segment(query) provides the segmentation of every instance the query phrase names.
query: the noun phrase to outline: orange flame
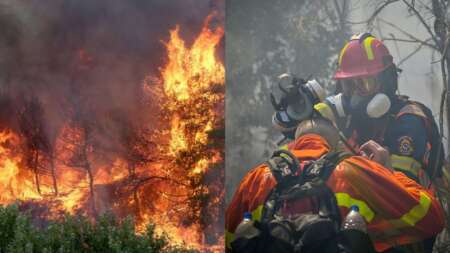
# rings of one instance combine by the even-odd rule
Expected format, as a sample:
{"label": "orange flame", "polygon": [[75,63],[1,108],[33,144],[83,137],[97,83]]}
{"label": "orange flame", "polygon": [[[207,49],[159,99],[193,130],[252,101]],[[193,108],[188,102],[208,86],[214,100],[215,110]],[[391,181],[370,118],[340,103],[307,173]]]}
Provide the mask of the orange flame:
{"label": "orange flame", "polygon": [[[189,49],[184,40],[180,38],[178,26],[170,32],[170,40],[165,44],[168,54],[168,63],[161,71],[164,92],[167,99],[163,109],[166,113],[170,123],[170,128],[168,136],[168,148],[167,152],[169,161],[181,161],[181,164],[176,162],[171,165],[176,166],[186,173],[180,180],[186,180],[186,186],[171,191],[171,194],[183,194],[204,196],[212,193],[207,186],[192,186],[192,182],[198,182],[210,169],[211,165],[222,161],[220,150],[215,149],[208,146],[211,141],[209,133],[217,127],[224,115],[216,108],[223,103],[224,94],[214,90],[224,84],[224,66],[216,56],[216,49],[222,38],[224,32],[223,27],[218,27],[214,30],[209,27],[212,16],[211,14],[206,20],[200,34]],[[183,242],[202,251],[207,249],[214,252],[223,252],[223,238],[214,246],[205,244],[205,236],[198,221],[189,227],[179,226],[176,221],[184,217],[175,217],[168,218],[169,214],[159,213],[148,218],[164,224],[161,228],[172,237],[175,242]],[[196,212],[199,217],[203,215],[199,210],[191,210],[186,205],[182,213]],[[221,195],[214,197],[220,201],[212,200],[210,204],[215,205],[220,202]],[[217,212],[210,207],[209,212]],[[217,182],[221,182],[222,178],[217,178]],[[170,204],[163,207],[170,209]]]}
{"label": "orange flame", "polygon": [[205,89],[207,89],[213,84],[224,84],[224,67],[222,63],[215,58],[216,48],[222,37],[224,32],[223,27],[218,27],[215,31],[211,31],[208,27],[208,25],[212,16],[208,16],[201,33],[195,41],[190,49],[186,48],[185,43],[179,36],[179,26],[170,32],[170,41],[166,45],[168,53],[168,64],[162,71],[162,75],[164,82],[164,90],[167,95],[171,96],[180,101],[186,100]]}
{"label": "orange flame", "polygon": [[20,170],[21,164],[23,160],[21,153],[17,149],[20,144],[20,140],[18,136],[10,131],[7,130],[0,132],[0,192],[2,193],[0,196],[0,204],[9,204],[19,199],[34,199],[38,200],[42,198],[36,190],[32,179],[33,177],[30,171]]}

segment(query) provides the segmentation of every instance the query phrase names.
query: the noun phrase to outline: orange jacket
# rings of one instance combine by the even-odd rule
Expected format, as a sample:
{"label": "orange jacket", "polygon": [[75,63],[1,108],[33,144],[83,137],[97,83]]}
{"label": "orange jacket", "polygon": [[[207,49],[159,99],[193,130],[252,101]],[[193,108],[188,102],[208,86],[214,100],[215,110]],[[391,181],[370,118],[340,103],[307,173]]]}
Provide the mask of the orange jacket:
{"label": "orange jacket", "polygon": [[[383,251],[393,246],[402,245],[418,242],[437,234],[444,228],[444,216],[442,208],[432,192],[424,188],[400,172],[393,172],[374,162],[359,156],[353,156],[339,163],[326,183],[334,193],[343,218],[348,212],[348,208],[353,205],[358,205],[360,212],[368,224],[369,234],[375,244],[377,251]],[[226,211],[225,217],[226,221],[226,241],[228,246],[233,239],[233,233],[240,222],[244,212],[252,212],[253,219],[257,220],[261,218],[262,209],[265,199],[277,183],[270,170],[265,164],[261,164],[252,170],[244,177]],[[288,149],[302,162],[316,159],[329,151],[329,147],[323,138],[312,133],[301,137],[288,145]]]}

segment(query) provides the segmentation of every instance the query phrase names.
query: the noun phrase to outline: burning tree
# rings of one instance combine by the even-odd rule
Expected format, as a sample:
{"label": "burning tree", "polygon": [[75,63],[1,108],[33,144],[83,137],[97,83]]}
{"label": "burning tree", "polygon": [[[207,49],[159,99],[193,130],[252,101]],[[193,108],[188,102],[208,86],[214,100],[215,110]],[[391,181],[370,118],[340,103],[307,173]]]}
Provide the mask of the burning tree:
{"label": "burning tree", "polygon": [[[99,86],[94,90],[90,87],[109,80],[106,75],[98,75],[107,69],[99,63],[101,56],[82,44],[69,43],[70,47],[52,55],[49,61],[59,74],[48,81],[45,76],[38,84],[44,86],[49,82],[60,82],[64,84],[47,90],[35,88],[30,90],[13,88],[0,96],[0,102],[4,102],[17,109],[17,117],[2,121],[0,132],[0,204],[18,203],[20,210],[29,210],[35,222],[40,225],[47,225],[49,220],[62,219],[66,213],[87,216],[90,221],[98,221],[104,212],[112,213],[121,220],[130,215],[134,216],[136,232],[144,232],[148,223],[156,223],[158,232],[166,232],[175,244],[184,242],[189,246],[204,250],[223,251],[223,188],[224,170],[223,166],[224,130],[224,67],[216,55],[224,31],[220,23],[213,26],[214,13],[205,20],[202,30],[191,46],[187,45],[179,35],[180,25],[170,32],[170,39],[164,43],[167,53],[167,62],[160,70],[160,76],[151,76],[142,83],[122,83],[134,99],[133,104],[125,106],[112,105],[116,90],[109,85]],[[42,64],[31,69],[39,75],[42,71]],[[53,118],[49,123],[50,113]]]}
{"label": "burning tree", "polygon": [[179,37],[179,27],[171,31],[170,40],[166,45],[168,53],[168,64],[161,69],[163,89],[152,91],[165,98],[161,106],[162,113],[159,122],[169,122],[169,129],[162,132],[157,138],[168,139],[167,143],[160,139],[159,143],[165,143],[161,148],[161,153],[165,155],[162,162],[168,174],[177,178],[180,187],[170,196],[187,203],[190,211],[186,212],[186,207],[182,207],[178,210],[183,223],[187,225],[198,224],[198,230],[213,236],[206,241],[217,243],[217,239],[223,232],[220,228],[223,206],[224,193],[223,188],[224,171],[223,167],[224,129],[223,113],[224,83],[224,67],[216,58],[216,48],[223,35],[223,28],[219,26],[211,31],[210,24],[213,17],[211,14],[206,20],[201,33],[194,42],[191,48],[187,48],[184,41]]}

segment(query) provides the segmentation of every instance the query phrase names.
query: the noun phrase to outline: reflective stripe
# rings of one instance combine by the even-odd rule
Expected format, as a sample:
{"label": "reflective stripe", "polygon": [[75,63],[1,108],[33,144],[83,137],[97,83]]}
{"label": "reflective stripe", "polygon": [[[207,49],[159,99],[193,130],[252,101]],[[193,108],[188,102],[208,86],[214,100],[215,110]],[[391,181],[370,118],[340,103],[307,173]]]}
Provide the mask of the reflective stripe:
{"label": "reflective stripe", "polygon": [[338,64],[340,67],[342,60],[343,56],[346,50],[349,45],[349,43],[345,44],[345,45],[341,51],[339,57]]}
{"label": "reflective stripe", "polygon": [[424,218],[428,212],[431,205],[431,198],[424,192],[420,192],[420,199],[419,204],[410,209],[411,210],[398,219],[389,220],[389,223],[393,225],[395,230],[395,228],[399,229],[402,228],[415,226],[415,224]]}
{"label": "reflective stripe", "polygon": [[319,112],[322,116],[334,122],[336,121],[334,114],[330,106],[325,103],[319,103],[314,105],[314,109]]}
{"label": "reflective stripe", "polygon": [[252,210],[252,220],[257,221],[261,221],[263,208],[263,205],[259,205],[253,212]]}
{"label": "reflective stripe", "polygon": [[352,198],[349,194],[345,193],[335,193],[336,198],[338,206],[345,207],[349,208],[354,205],[358,206],[361,215],[365,218],[367,222],[371,222],[375,215],[374,213],[365,202],[357,199]]}
{"label": "reflective stripe", "polygon": [[416,177],[420,176],[419,175],[419,171],[422,167],[420,163],[416,160],[411,157],[406,156],[402,156],[393,154],[392,156],[391,154],[391,164],[394,169],[398,169],[406,171],[411,173]]}
{"label": "reflective stripe", "polygon": [[343,94],[341,93],[339,93],[339,94],[335,96],[335,107],[337,111],[339,116],[341,117],[345,117],[346,115],[343,107],[343,103],[342,98]]}
{"label": "reflective stripe", "polygon": [[279,146],[279,150],[288,150],[288,144],[286,144],[280,147]]}
{"label": "reflective stripe", "polygon": [[374,59],[374,55],[371,47],[372,41],[376,38],[372,37],[369,37],[365,39],[363,43],[364,43],[364,47],[367,55],[368,60],[372,60]]}
{"label": "reflective stripe", "polygon": [[231,242],[234,241],[235,237],[234,233],[232,233],[227,230],[225,230],[225,237],[226,247],[230,249],[231,249]]}
{"label": "reflective stripe", "polygon": [[424,192],[420,192],[420,200],[419,204],[415,206],[407,213],[403,215],[400,219],[402,221],[407,224],[411,226],[415,226],[414,225],[425,217],[430,207],[431,203],[431,198]]}

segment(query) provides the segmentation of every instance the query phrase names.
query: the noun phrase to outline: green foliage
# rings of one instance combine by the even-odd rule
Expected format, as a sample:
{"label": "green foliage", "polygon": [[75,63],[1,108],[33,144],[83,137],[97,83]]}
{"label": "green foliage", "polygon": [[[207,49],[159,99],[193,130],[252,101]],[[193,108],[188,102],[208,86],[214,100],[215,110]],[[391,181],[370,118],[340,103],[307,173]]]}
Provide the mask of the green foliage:
{"label": "green foliage", "polygon": [[133,221],[129,219],[119,222],[111,215],[104,215],[98,218],[96,223],[90,222],[87,218],[78,216],[66,216],[64,220],[60,222],[52,222],[44,228],[38,228],[32,224],[32,221],[28,215],[20,213],[17,206],[0,207],[0,253],[76,253],[78,252],[137,253],[143,252],[148,253],[158,252],[171,253],[184,253],[195,252],[194,250],[190,250],[180,247],[169,246],[169,241],[166,235],[160,236],[156,234],[154,225],[148,225],[145,232],[139,235],[135,233]]}

